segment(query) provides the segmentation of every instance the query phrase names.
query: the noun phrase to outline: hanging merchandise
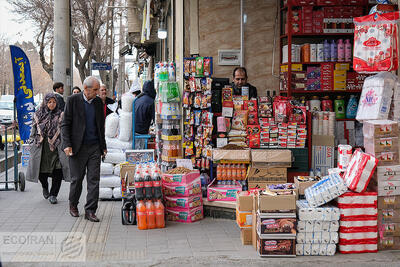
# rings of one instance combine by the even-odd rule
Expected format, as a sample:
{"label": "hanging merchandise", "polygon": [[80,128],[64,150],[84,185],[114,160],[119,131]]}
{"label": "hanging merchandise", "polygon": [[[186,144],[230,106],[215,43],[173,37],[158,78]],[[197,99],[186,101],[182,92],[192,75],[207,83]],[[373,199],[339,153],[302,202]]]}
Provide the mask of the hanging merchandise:
{"label": "hanging merchandise", "polygon": [[346,115],[345,101],[344,100],[341,96],[337,96],[337,98],[334,102],[334,106],[336,118],[339,119],[345,119]]}
{"label": "hanging merchandise", "polygon": [[349,100],[347,104],[346,113],[346,118],[350,119],[354,119],[356,117],[358,106],[358,100],[356,96],[355,95],[351,95]]}
{"label": "hanging merchandise", "polygon": [[354,18],[355,27],[354,38],[354,52],[353,67],[355,71],[363,73],[371,73],[383,71],[392,71],[398,69],[398,28],[399,12],[392,12],[390,13],[382,14],[376,13],[362,17]]}

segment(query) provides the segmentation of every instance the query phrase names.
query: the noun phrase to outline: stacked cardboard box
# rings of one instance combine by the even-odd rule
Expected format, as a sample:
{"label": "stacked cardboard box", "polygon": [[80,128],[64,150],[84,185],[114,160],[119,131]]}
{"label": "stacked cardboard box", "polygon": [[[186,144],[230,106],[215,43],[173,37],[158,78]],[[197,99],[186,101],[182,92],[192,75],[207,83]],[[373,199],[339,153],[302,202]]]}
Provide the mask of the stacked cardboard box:
{"label": "stacked cardboard box", "polygon": [[296,255],[295,247],[296,229],[296,215],[295,211],[296,207],[296,195],[295,191],[290,191],[290,194],[280,194],[272,195],[270,190],[268,195],[262,191],[257,195],[256,202],[256,214],[253,212],[253,223],[256,223],[256,227],[253,226],[253,236],[256,240],[256,248],[260,256],[267,257],[295,257]]}
{"label": "stacked cardboard box", "polygon": [[368,191],[362,193],[348,192],[338,197],[338,206],[340,210],[339,248],[340,252],[345,254],[352,253],[366,253],[377,252],[378,246],[377,209],[377,193]]}
{"label": "stacked cardboard box", "polygon": [[299,219],[297,226],[297,236],[296,255],[324,255],[333,256],[336,251],[336,245],[338,242],[338,234],[340,213],[338,208],[330,205],[325,205],[315,208],[310,207],[310,206],[306,200],[298,200],[296,204],[297,206],[298,219]]}
{"label": "stacked cardboard box", "polygon": [[287,183],[287,168],[291,167],[292,157],[292,152],[289,150],[279,150],[253,149],[251,152],[252,164],[249,170],[248,175],[248,188],[253,188],[257,187],[261,188],[265,188],[267,184]]}
{"label": "stacked cardboard box", "polygon": [[236,221],[240,229],[241,233],[241,240],[243,245],[252,245],[252,220],[253,202],[253,198],[254,198],[253,194],[248,191],[236,192]]}

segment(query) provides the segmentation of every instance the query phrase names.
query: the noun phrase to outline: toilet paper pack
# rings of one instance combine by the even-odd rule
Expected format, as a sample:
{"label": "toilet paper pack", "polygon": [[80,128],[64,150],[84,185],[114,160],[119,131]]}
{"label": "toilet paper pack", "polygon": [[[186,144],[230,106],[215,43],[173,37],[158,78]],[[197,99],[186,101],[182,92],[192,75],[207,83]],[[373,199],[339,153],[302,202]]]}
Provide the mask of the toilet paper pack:
{"label": "toilet paper pack", "polygon": [[338,237],[338,233],[336,232],[298,232],[296,238],[297,243],[306,244],[334,244],[338,243],[339,238]]}
{"label": "toilet paper pack", "polygon": [[324,256],[332,256],[335,254],[336,250],[336,245],[334,244],[296,244],[296,255],[301,256],[319,256],[317,255]]}
{"label": "toilet paper pack", "polygon": [[338,208],[334,206],[330,205],[326,205],[319,207],[313,207],[306,201],[308,200],[298,200],[296,202],[298,217],[300,221],[338,221],[340,217],[340,212]]}
{"label": "toilet paper pack", "polygon": [[372,219],[368,219],[360,220],[359,218],[357,219],[348,219],[344,218],[340,220],[340,229],[345,230],[349,229],[350,228],[356,228],[377,227],[377,220],[376,218]]}
{"label": "toilet paper pack", "polygon": [[352,217],[359,217],[359,218],[364,216],[377,216],[378,212],[377,208],[339,208],[340,210],[340,214],[341,218]]}
{"label": "toilet paper pack", "polygon": [[337,201],[339,209],[340,208],[345,208],[354,207],[354,205],[356,205],[366,207],[377,207],[377,192],[366,191],[366,192],[361,193],[347,192],[344,194],[338,197]]}
{"label": "toilet paper pack", "polygon": [[337,232],[339,228],[339,221],[304,221],[300,220],[298,221],[297,222],[297,231],[300,232],[318,232],[322,231],[329,232]]}
{"label": "toilet paper pack", "polygon": [[378,251],[377,244],[341,244],[340,242],[339,246],[339,250],[340,252],[345,254],[362,253],[374,253]]}
{"label": "toilet paper pack", "polygon": [[347,191],[347,186],[345,185],[343,180],[336,172],[327,176],[323,177],[323,179],[317,183],[305,189],[305,196],[311,208],[312,207],[317,207],[329,202],[330,201],[343,194]]}
{"label": "toilet paper pack", "polygon": [[364,153],[357,149],[354,153],[346,170],[343,178],[348,188],[352,190],[357,192],[361,192],[365,191],[379,161],[373,156],[369,154]]}
{"label": "toilet paper pack", "polygon": [[348,242],[376,242],[377,244],[378,240],[378,237],[377,228],[375,228],[375,231],[363,232],[353,232],[355,233],[348,232],[344,232],[340,231],[339,234],[340,239],[341,243]]}

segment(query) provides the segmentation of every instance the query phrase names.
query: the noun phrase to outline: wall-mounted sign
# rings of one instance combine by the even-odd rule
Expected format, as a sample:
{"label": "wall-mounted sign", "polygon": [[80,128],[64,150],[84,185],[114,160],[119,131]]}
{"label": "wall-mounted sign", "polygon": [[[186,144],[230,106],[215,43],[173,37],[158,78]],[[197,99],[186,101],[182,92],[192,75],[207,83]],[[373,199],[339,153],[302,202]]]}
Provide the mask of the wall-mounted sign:
{"label": "wall-mounted sign", "polygon": [[241,61],[241,55],[240,50],[218,50],[218,65],[240,65]]}

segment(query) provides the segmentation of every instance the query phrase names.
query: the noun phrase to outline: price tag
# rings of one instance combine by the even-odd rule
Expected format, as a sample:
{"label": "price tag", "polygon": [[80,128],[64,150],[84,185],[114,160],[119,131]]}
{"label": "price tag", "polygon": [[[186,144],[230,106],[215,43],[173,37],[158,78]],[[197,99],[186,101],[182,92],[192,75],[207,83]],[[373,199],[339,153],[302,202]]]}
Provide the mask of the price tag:
{"label": "price tag", "polygon": [[176,159],[177,167],[183,167],[188,169],[193,170],[193,165],[191,159]]}

